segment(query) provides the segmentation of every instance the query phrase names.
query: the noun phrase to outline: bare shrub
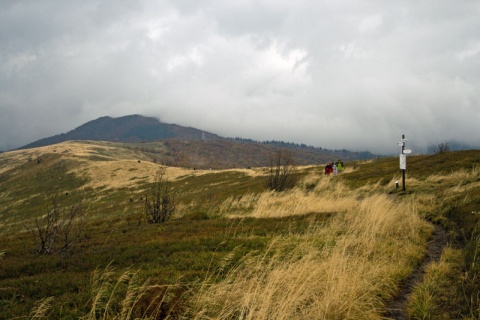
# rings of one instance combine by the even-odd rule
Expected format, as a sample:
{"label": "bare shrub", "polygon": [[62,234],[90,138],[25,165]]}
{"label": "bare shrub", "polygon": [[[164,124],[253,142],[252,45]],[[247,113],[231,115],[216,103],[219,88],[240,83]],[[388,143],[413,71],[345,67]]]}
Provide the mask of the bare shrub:
{"label": "bare shrub", "polygon": [[175,206],[171,192],[170,186],[168,180],[164,179],[166,169],[162,166],[157,172],[150,190],[150,198],[148,194],[145,195],[145,205],[144,210],[146,221],[151,224],[157,223],[155,224],[163,223],[171,217],[175,211]]}
{"label": "bare shrub", "polygon": [[437,154],[444,153],[450,151],[450,148],[447,142],[441,142],[443,143],[439,143],[435,148],[435,151],[433,151]]}
{"label": "bare shrub", "polygon": [[280,192],[291,188],[295,186],[297,179],[296,174],[296,166],[291,152],[283,150],[280,150],[270,155],[269,169],[266,182],[266,185],[269,190]]}
{"label": "bare shrub", "polygon": [[51,254],[57,252],[66,252],[71,246],[71,245],[79,239],[84,228],[83,219],[83,210],[81,204],[73,204],[66,211],[61,209],[55,197],[53,198],[50,205],[47,206],[46,214],[39,218],[40,217],[35,218],[34,225],[30,227],[26,226],[26,228],[32,236],[38,247],[37,252],[40,254]]}

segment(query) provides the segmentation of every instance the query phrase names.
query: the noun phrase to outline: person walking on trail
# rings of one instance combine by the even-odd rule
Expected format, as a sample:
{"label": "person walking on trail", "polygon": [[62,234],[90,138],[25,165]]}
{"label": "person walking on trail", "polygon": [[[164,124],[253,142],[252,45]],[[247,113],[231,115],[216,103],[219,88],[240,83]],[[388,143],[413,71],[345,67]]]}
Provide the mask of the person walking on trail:
{"label": "person walking on trail", "polygon": [[328,163],[325,167],[325,175],[328,175],[332,173],[333,172],[333,168],[332,163]]}
{"label": "person walking on trail", "polygon": [[337,162],[337,169],[338,173],[340,173],[344,170],[344,166],[343,162],[339,159]]}

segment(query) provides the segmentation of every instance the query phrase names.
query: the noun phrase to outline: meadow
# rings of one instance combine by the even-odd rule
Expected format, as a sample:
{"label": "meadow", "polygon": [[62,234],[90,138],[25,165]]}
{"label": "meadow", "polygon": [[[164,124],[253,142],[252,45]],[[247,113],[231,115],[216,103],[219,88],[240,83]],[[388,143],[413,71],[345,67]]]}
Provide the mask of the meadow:
{"label": "meadow", "polygon": [[[405,306],[405,313],[413,319],[480,319],[479,239],[480,193],[480,151],[449,152],[426,156],[408,156],[407,190],[396,189],[395,183],[401,176],[396,157],[346,163],[346,171],[336,176],[323,175],[323,165],[299,167],[297,173],[299,180],[294,188],[281,192],[268,191],[265,187],[266,168],[215,170],[167,167],[166,174],[177,209],[171,219],[161,224],[147,224],[144,218],[144,198],[160,166],[146,154],[120,144],[89,142],[70,142],[52,146],[0,154],[0,318],[105,319],[388,319],[390,302],[396,299],[402,285],[424,260],[434,227],[439,226],[445,230],[448,240],[439,261],[430,262],[421,281],[415,284]],[[81,236],[68,250],[49,254],[38,254],[36,241],[27,228],[34,228],[34,220],[44,217],[53,197],[64,211],[81,204],[83,219],[79,224]]]}

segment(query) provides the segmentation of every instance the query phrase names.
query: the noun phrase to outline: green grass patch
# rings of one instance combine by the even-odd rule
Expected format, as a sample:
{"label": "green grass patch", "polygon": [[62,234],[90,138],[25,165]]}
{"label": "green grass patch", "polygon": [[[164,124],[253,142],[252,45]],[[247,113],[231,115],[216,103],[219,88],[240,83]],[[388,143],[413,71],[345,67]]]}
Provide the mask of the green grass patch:
{"label": "green grass patch", "polygon": [[229,260],[229,267],[233,265],[246,254],[258,250],[263,250],[272,237],[284,234],[303,233],[313,220],[311,216],[290,218],[274,219],[245,219],[239,220],[217,219],[194,221],[187,219],[178,219],[169,221],[161,225],[150,225],[107,220],[102,223],[89,223],[86,227],[86,236],[70,253],[39,256],[33,253],[31,240],[27,234],[5,239],[4,246],[6,253],[0,273],[0,314],[7,318],[11,318],[25,315],[25,311],[33,307],[35,302],[46,297],[55,297],[51,318],[61,318],[67,315],[75,318],[85,313],[88,306],[90,279],[94,270],[110,265],[120,271],[129,268],[141,268],[140,279],[152,279],[157,283],[172,283],[181,278],[185,284],[191,284],[203,279],[217,267],[222,259],[232,252],[236,252]]}

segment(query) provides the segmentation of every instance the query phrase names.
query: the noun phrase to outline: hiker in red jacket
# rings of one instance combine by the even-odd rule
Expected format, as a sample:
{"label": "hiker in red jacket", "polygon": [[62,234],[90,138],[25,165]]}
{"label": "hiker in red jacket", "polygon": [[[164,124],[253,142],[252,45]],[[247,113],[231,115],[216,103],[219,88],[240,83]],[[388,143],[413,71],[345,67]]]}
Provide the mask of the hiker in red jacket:
{"label": "hiker in red jacket", "polygon": [[325,175],[328,175],[332,173],[333,172],[333,168],[332,163],[328,163],[325,167]]}

